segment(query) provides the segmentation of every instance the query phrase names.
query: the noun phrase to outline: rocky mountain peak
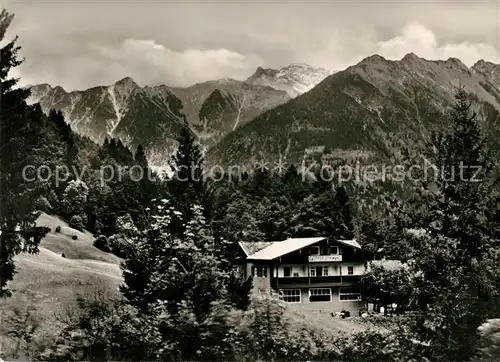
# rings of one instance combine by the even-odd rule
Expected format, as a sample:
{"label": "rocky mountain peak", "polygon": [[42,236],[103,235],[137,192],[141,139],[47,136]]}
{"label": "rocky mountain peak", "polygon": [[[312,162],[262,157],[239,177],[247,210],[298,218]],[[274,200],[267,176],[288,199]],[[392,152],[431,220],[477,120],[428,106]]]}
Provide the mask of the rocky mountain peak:
{"label": "rocky mountain peak", "polygon": [[285,91],[293,98],[310,90],[328,76],[332,74],[332,72],[323,68],[316,68],[304,63],[293,63],[280,69],[277,69],[258,67],[253,75],[244,82],[255,85],[267,86],[279,90]]}
{"label": "rocky mountain peak", "polygon": [[449,67],[456,68],[460,70],[468,71],[469,69],[461,60],[457,58],[451,57],[444,61],[444,64]]}
{"label": "rocky mountain peak", "polygon": [[500,64],[496,64],[488,61],[482,60],[478,60],[470,69],[470,71],[479,75],[487,79],[498,89],[500,89]]}
{"label": "rocky mountain peak", "polygon": [[50,84],[46,83],[41,83],[43,84],[39,84],[32,86],[28,86],[28,88],[35,89],[43,90],[44,89],[52,89],[52,86]]}
{"label": "rocky mountain peak", "polygon": [[26,87],[30,89],[30,95],[27,101],[30,104],[36,103],[40,101],[43,97],[53,90],[52,86],[46,83],[42,84]]}
{"label": "rocky mountain peak", "polygon": [[256,68],[256,70],[247,80],[247,82],[251,82],[253,80],[257,79],[261,77],[271,77],[275,76],[278,71],[279,70],[268,68],[264,68],[260,66]]}
{"label": "rocky mountain peak", "polygon": [[232,78],[226,77],[225,78],[221,78],[214,81],[215,83],[223,85],[226,84],[233,84],[238,83],[240,82]]}
{"label": "rocky mountain peak", "polygon": [[261,74],[265,74],[266,70],[263,67],[259,66],[251,77],[257,77],[263,75]]}
{"label": "rocky mountain peak", "polygon": [[473,70],[481,72],[485,72],[500,71],[500,64],[496,64],[482,59],[476,62],[471,68]]}
{"label": "rocky mountain peak", "polygon": [[122,79],[121,79],[116,82],[115,81],[115,86],[129,88],[139,88],[139,85],[130,77],[126,77]]}
{"label": "rocky mountain peak", "polygon": [[411,52],[407,54],[401,59],[401,62],[410,64],[418,62],[422,60],[422,58],[418,57],[415,53]]}
{"label": "rocky mountain peak", "polygon": [[67,93],[65,89],[61,86],[56,86],[53,88],[52,89],[54,93],[59,93],[63,94]]}
{"label": "rocky mountain peak", "polygon": [[377,54],[374,54],[365,58],[359,63],[357,64],[371,65],[381,64],[385,64],[389,61],[388,60],[381,56]]}

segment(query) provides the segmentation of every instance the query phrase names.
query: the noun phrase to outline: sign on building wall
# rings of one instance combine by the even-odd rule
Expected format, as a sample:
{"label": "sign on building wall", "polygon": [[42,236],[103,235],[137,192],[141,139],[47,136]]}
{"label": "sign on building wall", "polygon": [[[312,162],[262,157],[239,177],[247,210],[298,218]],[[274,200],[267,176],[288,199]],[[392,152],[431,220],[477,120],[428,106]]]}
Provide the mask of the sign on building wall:
{"label": "sign on building wall", "polygon": [[337,255],[310,255],[309,258],[308,262],[341,262],[342,260],[342,255]]}

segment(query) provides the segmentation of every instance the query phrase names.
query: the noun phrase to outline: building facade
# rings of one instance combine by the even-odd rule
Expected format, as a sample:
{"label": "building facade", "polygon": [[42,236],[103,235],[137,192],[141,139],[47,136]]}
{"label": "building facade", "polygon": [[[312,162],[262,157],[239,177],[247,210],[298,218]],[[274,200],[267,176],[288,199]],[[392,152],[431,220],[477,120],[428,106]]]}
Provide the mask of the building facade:
{"label": "building facade", "polygon": [[365,272],[368,258],[359,245],[355,240],[338,240],[322,237],[314,238],[295,238],[273,242],[239,242],[241,254],[237,261],[240,272],[243,277],[253,276],[254,288],[258,291],[276,291],[284,302],[296,304],[308,309],[329,310],[333,312],[340,312],[344,310],[355,312],[366,308],[366,304],[361,300],[360,278]]}

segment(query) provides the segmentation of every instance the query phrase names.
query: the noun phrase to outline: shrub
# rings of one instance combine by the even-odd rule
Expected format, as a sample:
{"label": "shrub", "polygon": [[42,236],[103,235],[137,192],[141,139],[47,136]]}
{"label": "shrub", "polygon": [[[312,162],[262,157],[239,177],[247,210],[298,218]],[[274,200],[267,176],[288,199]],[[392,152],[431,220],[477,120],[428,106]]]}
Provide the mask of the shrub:
{"label": "shrub", "polygon": [[36,204],[36,208],[41,211],[46,212],[51,212],[52,208],[52,207],[49,201],[45,197],[41,196],[37,199]]}
{"label": "shrub", "polygon": [[350,317],[350,311],[344,310],[341,311],[342,318],[349,317]]}
{"label": "shrub", "polygon": [[39,327],[40,323],[36,316],[36,308],[30,304],[24,311],[17,307],[13,311],[13,315],[6,319],[6,324],[8,328],[7,334],[16,341],[16,346],[12,356],[17,359],[23,354],[29,357],[33,354],[34,340],[33,342],[34,336]]}
{"label": "shrub", "polygon": [[112,253],[121,258],[126,258],[129,252],[131,243],[125,238],[121,236],[117,235],[112,235],[108,240],[108,245]]}
{"label": "shrub", "polygon": [[83,181],[79,180],[74,180],[69,182],[64,192],[62,199],[62,204],[64,211],[68,214],[79,214],[82,212],[87,201],[87,197],[89,192],[88,186]]}
{"label": "shrub", "polygon": [[480,340],[478,352],[477,361],[488,361],[499,360],[500,356],[500,319],[489,319],[481,325],[478,329]]}
{"label": "shrub", "polygon": [[94,247],[95,247],[105,252],[111,252],[111,250],[108,244],[108,239],[103,235],[99,235],[94,241],[93,243]]}
{"label": "shrub", "polygon": [[79,239],[78,238],[77,235],[72,235],[72,239],[75,240]]}
{"label": "shrub", "polygon": [[127,237],[131,237],[135,235],[137,235],[138,231],[130,214],[126,214],[117,218],[116,223],[117,232]]}
{"label": "shrub", "polygon": [[61,227],[62,226],[58,225],[55,230],[55,232],[60,233],[61,231]]}
{"label": "shrub", "polygon": [[49,202],[52,206],[54,208],[58,208],[59,206],[59,199],[55,191],[53,190],[51,190],[47,198]]}
{"label": "shrub", "polygon": [[69,224],[71,227],[77,230],[82,231],[84,227],[83,221],[82,217],[78,215],[75,215],[71,217]]}
{"label": "shrub", "polygon": [[152,313],[142,314],[135,309],[111,299],[108,293],[96,292],[95,295],[79,296],[76,303],[68,307],[58,318],[63,328],[58,335],[54,337],[34,356],[33,360],[44,361],[70,361],[87,360],[102,361],[109,360],[122,361],[173,360],[172,356],[177,354],[174,346],[163,339],[159,329],[165,324],[153,307]]}

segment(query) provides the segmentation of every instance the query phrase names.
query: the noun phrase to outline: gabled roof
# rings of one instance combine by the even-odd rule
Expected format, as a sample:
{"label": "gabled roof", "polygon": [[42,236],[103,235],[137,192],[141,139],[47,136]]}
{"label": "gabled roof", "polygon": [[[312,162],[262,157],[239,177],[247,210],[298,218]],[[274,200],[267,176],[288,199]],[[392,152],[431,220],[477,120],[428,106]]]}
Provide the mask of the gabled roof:
{"label": "gabled roof", "polygon": [[361,249],[361,245],[355,240],[357,239],[353,239],[347,240],[337,239],[336,241],[343,244],[347,245],[354,248]]}
{"label": "gabled roof", "polygon": [[273,242],[272,245],[268,246],[261,250],[251,255],[246,259],[251,260],[272,260],[282,256],[298,250],[326,239],[326,237],[316,237],[312,238],[290,238],[286,240],[279,242]]}
{"label": "gabled roof", "polygon": [[260,241],[262,242],[239,242],[239,244],[242,250],[243,250],[247,257],[273,244],[274,242]]}

